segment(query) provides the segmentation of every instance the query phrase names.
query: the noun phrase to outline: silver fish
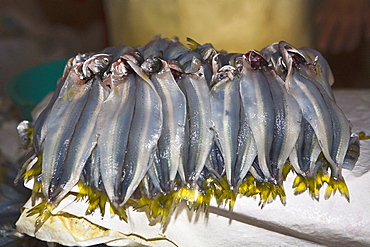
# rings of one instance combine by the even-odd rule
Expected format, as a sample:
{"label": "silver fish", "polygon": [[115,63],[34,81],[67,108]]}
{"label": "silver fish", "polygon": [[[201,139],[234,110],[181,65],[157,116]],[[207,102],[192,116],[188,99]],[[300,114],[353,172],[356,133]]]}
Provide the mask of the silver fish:
{"label": "silver fish", "polygon": [[274,134],[270,155],[271,166],[275,177],[277,178],[279,182],[282,182],[282,169],[292,151],[299,136],[301,128],[302,113],[297,102],[286,90],[284,86],[284,81],[272,70],[270,70],[270,74],[266,73],[265,74],[270,87],[273,100],[275,113]]}
{"label": "silver fish", "polygon": [[108,67],[110,63],[112,60],[112,55],[108,54],[96,54],[88,58],[84,63],[83,61],[82,71],[83,75],[85,78],[89,78],[96,74],[100,74],[104,72]]}
{"label": "silver fish", "polygon": [[331,155],[332,159],[337,163],[337,167],[333,167],[332,173],[331,175],[336,178],[340,175],[341,167],[345,158],[348,147],[350,141],[351,129],[351,124],[342,111],[327,93],[325,89],[321,84],[314,80],[311,80],[314,85],[318,88],[324,99],[330,114],[332,122],[333,130],[333,145],[331,149]]}
{"label": "silver fish", "polygon": [[334,77],[329,65],[321,53],[311,48],[307,47],[302,47],[298,49],[304,54],[305,58],[308,60],[310,67],[305,70],[306,73],[312,78],[320,83],[324,88],[332,100],[335,101],[335,100],[331,87],[333,85],[334,81]]}
{"label": "silver fish", "polygon": [[211,149],[213,141],[213,134],[211,130],[213,125],[211,119],[211,113],[210,92],[204,76],[203,69],[200,60],[194,57],[189,70],[193,72],[183,75],[180,82],[186,96],[188,109],[187,110],[189,118],[188,123],[188,141],[189,139],[188,148],[188,161],[184,163],[182,168],[185,172],[185,178],[181,178],[187,183],[195,181],[199,178]]}
{"label": "silver fish", "polygon": [[314,130],[317,137],[323,153],[325,157],[333,168],[338,166],[331,157],[331,151],[333,140],[333,129],[331,116],[324,99],[322,95],[314,85],[297,71],[296,65],[300,66],[300,62],[296,60],[303,59],[296,53],[289,53],[290,50],[296,51],[293,47],[285,42],[279,42],[279,46],[288,69],[288,73],[285,81],[285,85],[289,94],[291,94],[297,101],[301,109],[303,117],[308,121]]}
{"label": "silver fish", "polygon": [[75,66],[72,68],[70,70],[67,77],[62,77],[58,79],[57,87],[53,94],[53,95],[47,106],[45,108],[39,115],[33,124],[34,131],[33,132],[33,147],[35,151],[35,153],[39,153],[42,148],[43,143],[45,136],[46,130],[48,125],[47,122],[48,121],[50,112],[53,106],[59,98],[62,88],[66,88],[67,85],[71,85],[72,84],[66,81],[73,81],[76,77],[77,74],[79,78],[79,72],[75,69],[81,67],[82,63],[80,63],[80,65]]}
{"label": "silver fish", "polygon": [[165,61],[169,61],[175,59],[176,59],[181,55],[186,53],[192,50],[186,47],[180,42],[179,41],[177,37],[173,37],[175,38],[172,38],[168,46],[163,52],[163,58]]}
{"label": "silver fish", "polygon": [[96,125],[97,119],[104,97],[104,92],[101,84],[101,80],[99,76],[94,76],[91,80],[92,85],[89,91],[87,101],[82,110],[78,115],[73,115],[71,116],[79,119],[75,126],[73,134],[68,140],[68,144],[66,147],[65,157],[61,166],[59,176],[52,178],[49,193],[49,199],[52,201],[57,202],[67,194],[77,183],[79,181],[82,170],[86,162],[90,156],[97,142],[98,137],[96,134]]}
{"label": "silver fish", "polygon": [[319,144],[318,140],[313,128],[307,120],[303,119],[303,127],[301,151],[300,162],[300,166],[302,170],[312,176],[314,175],[314,171],[316,162],[321,152],[321,148]]}
{"label": "silver fish", "polygon": [[351,170],[353,169],[359,157],[360,152],[360,148],[359,137],[357,134],[353,133],[351,136],[349,143],[347,152],[343,162],[343,168]]}
{"label": "silver fish", "polygon": [[282,55],[279,49],[279,44],[280,43],[276,42],[272,44],[262,49],[261,49],[260,53],[265,56],[271,67],[274,69],[275,73],[279,76],[284,80],[285,80],[287,69],[286,71],[286,66],[283,61],[282,59]]}
{"label": "silver fish", "polygon": [[238,141],[237,154],[236,152],[237,157],[234,172],[234,178],[233,187],[239,187],[245,177],[250,169],[257,155],[257,149],[256,144],[245,113],[243,106],[241,106],[240,113],[240,127],[238,135]]}
{"label": "silver fish", "polygon": [[51,199],[51,195],[55,189],[51,183],[54,180],[58,180],[63,166],[65,156],[67,152],[70,140],[72,137],[74,130],[79,118],[74,116],[79,116],[88,99],[88,93],[92,85],[92,82],[81,79],[78,69],[83,65],[81,63],[74,66],[72,74],[68,81],[66,81],[66,85],[61,92],[49,115],[50,121],[47,122],[46,130],[42,154],[42,181],[43,193],[46,198]]}
{"label": "silver fish", "polygon": [[241,102],[239,91],[239,86],[241,77],[237,69],[229,65],[227,65],[219,69],[217,73],[213,75],[212,79],[213,85],[211,92],[212,122],[214,122],[215,140],[222,154],[225,166],[227,180],[230,186],[232,185],[238,141],[240,107]]}
{"label": "silver fish", "polygon": [[98,129],[99,139],[97,145],[101,163],[101,175],[104,186],[108,196],[114,205],[119,199],[121,192],[121,181],[123,166],[126,154],[129,130],[132,122],[135,100],[136,79],[134,73],[128,73],[123,60],[120,59],[113,63],[110,76],[104,81],[111,89],[108,97],[103,103],[98,118]]}
{"label": "silver fish", "polygon": [[141,51],[143,59],[145,60],[151,55],[159,51],[165,51],[169,45],[171,41],[170,40],[166,38],[162,38],[161,35],[156,35],[158,36],[154,36],[144,47],[142,53]]}
{"label": "silver fish", "polygon": [[96,145],[90,156],[86,162],[81,173],[81,179],[84,183],[85,186],[89,186],[98,191],[105,191],[102,180],[101,175],[101,165],[99,153],[98,148]]}
{"label": "silver fish", "polygon": [[120,205],[125,204],[146,174],[151,165],[152,165],[153,153],[157,145],[158,140],[161,134],[163,122],[162,107],[161,99],[155,89],[153,84],[139,66],[128,60],[127,62],[137,74],[136,77],[136,91],[135,95],[136,99],[133,118],[129,134],[127,153],[125,159],[123,170],[122,185],[122,196]]}
{"label": "silver fish", "polygon": [[273,180],[273,179],[269,165],[269,156],[273,139],[274,125],[274,106],[273,101],[268,83],[264,74],[269,72],[262,70],[268,66],[265,60],[256,50],[252,50],[242,57],[243,68],[241,72],[242,76],[240,86],[240,93],[244,110],[248,120],[248,123],[251,129],[256,143],[258,154],[258,163],[264,175],[267,180]]}
{"label": "silver fish", "polygon": [[165,167],[169,174],[169,182],[175,179],[181,159],[181,154],[184,144],[186,113],[186,98],[174,79],[166,61],[159,59],[161,66],[161,70],[157,73],[151,74],[150,78],[162,101],[163,123],[161,136],[158,142],[159,161],[160,161],[162,167]]}

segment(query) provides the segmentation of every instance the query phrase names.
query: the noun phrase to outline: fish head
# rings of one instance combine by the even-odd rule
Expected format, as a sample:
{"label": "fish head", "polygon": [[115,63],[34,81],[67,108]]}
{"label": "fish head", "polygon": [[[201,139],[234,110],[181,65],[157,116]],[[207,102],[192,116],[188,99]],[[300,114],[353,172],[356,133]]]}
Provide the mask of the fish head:
{"label": "fish head", "polygon": [[69,58],[64,68],[64,70],[62,76],[63,77],[69,76],[68,75],[71,69],[75,63],[75,57],[70,57],[72,58]]}
{"label": "fish head", "polygon": [[110,54],[95,54],[88,59],[84,62],[83,63],[82,71],[83,73],[86,78],[91,78],[93,75],[98,74],[102,74],[106,71],[110,64],[112,60],[112,55]]}
{"label": "fish head", "polygon": [[90,53],[80,53],[75,56],[75,61],[76,63],[81,62],[83,62],[90,58],[92,54]]}
{"label": "fish head", "polygon": [[305,57],[302,52],[295,48],[291,45],[288,43],[284,41],[280,41],[279,43],[279,47],[280,51],[281,52],[283,57],[283,62],[287,65],[285,66],[290,67],[289,63],[291,63],[291,67],[292,66],[297,69],[301,69],[303,65],[304,66],[307,65],[307,62]]}
{"label": "fish head", "polygon": [[120,56],[126,60],[132,61],[134,63],[138,65],[141,65],[143,62],[144,61],[142,55],[138,49],[134,49]]}
{"label": "fish head", "polygon": [[163,60],[159,58],[162,56],[163,52],[161,51],[157,52],[156,52],[149,56],[141,65],[141,67],[145,73],[149,74],[152,73],[158,73],[163,67]]}
{"label": "fish head", "polygon": [[169,61],[168,60],[168,65],[172,74],[176,81],[181,78],[181,77],[184,72],[183,68],[182,67],[178,61],[174,59]]}
{"label": "fish head", "polygon": [[125,76],[129,74],[129,70],[127,66],[127,64],[125,60],[120,58],[116,62],[112,63],[111,69],[111,73],[113,77],[120,77]]}
{"label": "fish head", "polygon": [[188,71],[185,71],[188,75],[189,76],[197,79],[198,81],[200,78],[204,78],[205,79],[204,69],[202,63],[198,58],[195,57],[194,56],[190,65],[190,67]]}
{"label": "fish head", "polygon": [[238,76],[239,72],[236,68],[230,65],[225,65],[218,70],[217,73],[213,74],[210,86],[212,87],[222,82],[228,82],[234,80],[235,77]]}
{"label": "fish head", "polygon": [[253,49],[248,52],[244,56],[246,60],[254,70],[263,70],[265,71],[269,69],[269,63],[267,60],[261,53]]}

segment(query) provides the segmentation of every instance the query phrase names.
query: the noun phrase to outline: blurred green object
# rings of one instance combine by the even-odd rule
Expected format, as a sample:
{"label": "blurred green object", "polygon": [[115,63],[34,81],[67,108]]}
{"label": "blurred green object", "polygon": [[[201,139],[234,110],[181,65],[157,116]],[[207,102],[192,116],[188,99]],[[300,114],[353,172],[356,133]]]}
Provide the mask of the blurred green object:
{"label": "blurred green object", "polygon": [[27,120],[32,121],[31,112],[40,101],[50,92],[55,91],[57,81],[62,75],[64,67],[68,60],[68,58],[64,58],[56,60],[46,63],[44,63],[28,69],[13,77],[7,85],[7,93],[13,102],[20,107],[21,111],[22,117]]}

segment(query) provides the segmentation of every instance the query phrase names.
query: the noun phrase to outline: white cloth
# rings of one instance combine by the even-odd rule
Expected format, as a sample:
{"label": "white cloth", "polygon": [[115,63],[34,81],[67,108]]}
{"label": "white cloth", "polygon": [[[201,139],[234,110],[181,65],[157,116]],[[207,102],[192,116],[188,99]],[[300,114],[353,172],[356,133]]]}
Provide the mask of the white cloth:
{"label": "white cloth", "polygon": [[[37,232],[36,237],[51,242],[57,242],[67,245],[91,245],[105,242],[109,245],[124,246],[135,243],[151,246],[290,246],[370,246],[370,171],[370,140],[360,141],[361,153],[359,160],[353,171],[344,170],[343,174],[350,192],[350,204],[338,193],[326,200],[322,197],[326,187],[321,188],[320,202],[312,200],[307,192],[294,197],[292,186],[294,177],[291,173],[284,184],[287,197],[287,203],[285,207],[278,200],[266,205],[262,210],[258,205],[258,201],[248,197],[237,198],[234,209],[230,214],[227,207],[217,207],[213,201],[208,217],[201,211],[197,213],[190,212],[185,205],[181,205],[174,213],[166,230],[162,232],[159,225],[149,226],[145,213],[129,210],[128,224],[115,218],[101,218],[100,214],[85,216],[86,203],[80,202],[73,202],[74,197],[69,196],[60,205],[60,210],[78,217],[65,219],[61,217],[54,217],[48,220],[42,228]],[[370,89],[360,90],[334,90],[336,101],[353,125],[352,132],[364,131],[370,135]],[[35,218],[26,217],[24,212],[17,224],[18,231],[33,235]],[[30,203],[26,203],[25,208],[30,208]]]}

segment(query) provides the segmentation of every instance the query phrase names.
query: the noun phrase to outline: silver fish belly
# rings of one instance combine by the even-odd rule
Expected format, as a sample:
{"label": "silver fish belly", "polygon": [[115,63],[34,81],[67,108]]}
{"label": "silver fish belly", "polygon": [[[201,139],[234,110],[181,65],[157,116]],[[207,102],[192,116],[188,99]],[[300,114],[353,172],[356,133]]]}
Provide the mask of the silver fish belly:
{"label": "silver fish belly", "polygon": [[225,66],[219,69],[218,73],[214,74],[212,81],[216,83],[211,90],[212,121],[214,122],[215,139],[218,146],[222,153],[226,171],[227,180],[230,186],[234,183],[232,183],[236,158],[238,140],[239,124],[240,106],[241,102],[239,93],[240,75],[234,67],[230,66]]}
{"label": "silver fish belly", "polygon": [[80,178],[83,167],[90,156],[97,142],[96,124],[98,115],[104,98],[104,93],[101,80],[99,76],[95,76],[91,80],[92,85],[88,95],[88,99],[82,111],[77,115],[72,116],[79,118],[72,136],[69,140],[68,150],[66,152],[60,177],[56,180],[51,180],[51,185],[54,189],[50,195],[52,200],[58,201],[59,198],[62,198],[76,185]]}
{"label": "silver fish belly", "polygon": [[332,166],[333,167],[337,166],[331,157],[331,151],[333,140],[333,130],[330,113],[322,96],[318,89],[309,81],[304,77],[298,73],[297,69],[293,67],[293,57],[288,52],[286,42],[280,42],[284,61],[287,65],[288,69],[288,73],[285,81],[285,85],[289,94],[291,94],[297,101],[301,109],[303,117],[308,121],[314,130],[317,137],[323,153],[325,157]]}
{"label": "silver fish belly", "polygon": [[268,73],[259,69],[255,70],[251,66],[247,61],[244,54],[242,60],[243,64],[242,75],[240,86],[240,93],[245,113],[247,116],[248,122],[255,140],[258,152],[258,163],[266,179],[271,180],[273,179],[269,167],[269,156],[273,139],[274,117],[274,106],[269,86],[264,73]]}
{"label": "silver fish belly", "polygon": [[183,163],[183,169],[186,177],[185,181],[189,183],[198,179],[204,167],[212,146],[213,140],[213,134],[211,130],[212,125],[211,116],[210,91],[204,76],[203,69],[198,59],[194,58],[191,67],[192,67],[198,70],[195,72],[183,75],[181,82],[187,102],[188,110],[187,110],[189,118],[188,133],[189,137],[188,150],[188,158],[187,163]]}
{"label": "silver fish belly", "polygon": [[122,196],[120,205],[124,205],[131,196],[145,175],[152,164],[153,152],[157,145],[158,140],[161,134],[162,127],[163,123],[162,108],[161,100],[152,83],[140,68],[135,64],[130,61],[127,61],[137,74],[136,77],[136,99],[133,118],[129,135],[127,152],[123,168],[122,187]]}
{"label": "silver fish belly", "polygon": [[162,101],[163,122],[161,138],[159,138],[158,145],[159,159],[160,163],[166,167],[169,173],[169,182],[175,179],[181,159],[181,154],[184,144],[186,113],[186,100],[185,96],[177,84],[177,83],[173,77],[166,61],[161,60],[163,65],[162,70],[151,75],[151,79]]}
{"label": "silver fish belly", "polygon": [[[124,162],[127,149],[127,145],[130,126],[132,121],[135,101],[135,97],[136,79],[133,73],[125,75],[119,75],[118,68],[113,70],[112,75],[106,80],[110,80],[111,91],[107,99],[103,103],[98,118],[98,129],[99,139],[97,144],[101,165],[101,176],[106,191],[112,203],[115,204],[121,195],[121,180]],[[119,67],[124,65],[122,61],[114,62],[113,66]]]}
{"label": "silver fish belly", "polygon": [[243,106],[241,106],[240,119],[240,127],[238,135],[238,139],[237,156],[236,162],[234,170],[234,178],[233,187],[239,187],[245,177],[250,169],[257,155],[257,149],[255,141],[252,132],[248,123],[248,120],[244,110]]}
{"label": "silver fish belly", "polygon": [[51,185],[58,182],[52,180],[59,180],[66,153],[76,125],[79,118],[74,116],[79,116],[88,99],[88,94],[92,84],[91,82],[80,82],[76,81],[74,85],[68,90],[64,91],[59,97],[57,104],[54,105],[49,117],[49,119],[47,126],[47,131],[45,135],[44,146],[42,153],[42,180],[43,192],[46,198],[51,199],[54,189],[56,188]]}

